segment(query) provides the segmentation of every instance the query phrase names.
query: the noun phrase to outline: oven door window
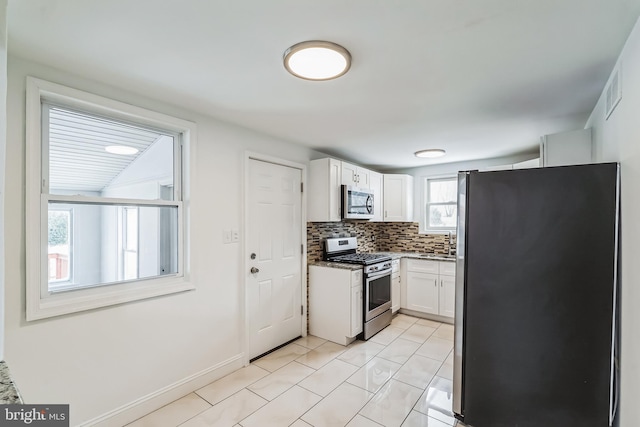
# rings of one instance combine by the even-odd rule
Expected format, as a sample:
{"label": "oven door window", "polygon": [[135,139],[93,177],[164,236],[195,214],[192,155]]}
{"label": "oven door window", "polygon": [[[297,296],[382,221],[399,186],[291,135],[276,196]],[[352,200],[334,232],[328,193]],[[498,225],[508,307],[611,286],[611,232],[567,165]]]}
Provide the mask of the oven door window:
{"label": "oven door window", "polygon": [[391,301],[391,274],[387,274],[379,277],[368,279],[368,308],[367,306],[368,313],[374,311],[378,308]]}

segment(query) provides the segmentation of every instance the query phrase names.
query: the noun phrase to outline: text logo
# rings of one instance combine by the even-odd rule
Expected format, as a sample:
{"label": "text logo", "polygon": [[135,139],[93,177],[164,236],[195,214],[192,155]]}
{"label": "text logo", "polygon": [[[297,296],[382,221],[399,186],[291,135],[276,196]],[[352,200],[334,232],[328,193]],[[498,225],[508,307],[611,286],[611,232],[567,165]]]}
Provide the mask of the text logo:
{"label": "text logo", "polygon": [[10,405],[0,405],[0,427],[9,426],[27,426],[50,427],[69,427],[69,405],[60,404],[50,405],[28,405],[12,404]]}

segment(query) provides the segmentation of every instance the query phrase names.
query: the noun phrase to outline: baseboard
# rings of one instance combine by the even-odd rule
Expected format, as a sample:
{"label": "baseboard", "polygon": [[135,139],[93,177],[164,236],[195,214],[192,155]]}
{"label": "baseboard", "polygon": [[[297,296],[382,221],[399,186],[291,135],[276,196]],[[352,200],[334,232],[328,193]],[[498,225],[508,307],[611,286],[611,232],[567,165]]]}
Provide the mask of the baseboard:
{"label": "baseboard", "polygon": [[97,417],[79,424],[80,427],[97,426],[105,427],[122,426],[132,422],[139,418],[164,406],[242,367],[245,355],[241,353],[215,365],[192,375],[122,406]]}
{"label": "baseboard", "polygon": [[454,318],[424,313],[417,311],[401,308],[398,312],[402,314],[406,314],[411,316],[416,317],[437,321],[443,323],[454,324]]}

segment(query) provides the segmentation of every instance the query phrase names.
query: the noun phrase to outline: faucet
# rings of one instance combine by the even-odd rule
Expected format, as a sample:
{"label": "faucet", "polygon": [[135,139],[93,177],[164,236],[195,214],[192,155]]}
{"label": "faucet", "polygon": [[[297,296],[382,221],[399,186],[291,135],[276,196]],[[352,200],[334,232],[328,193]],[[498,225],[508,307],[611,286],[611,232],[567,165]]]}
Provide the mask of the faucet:
{"label": "faucet", "polygon": [[449,243],[448,250],[449,256],[453,256],[456,255],[456,249],[457,248],[453,247],[453,235],[452,231],[448,231]]}

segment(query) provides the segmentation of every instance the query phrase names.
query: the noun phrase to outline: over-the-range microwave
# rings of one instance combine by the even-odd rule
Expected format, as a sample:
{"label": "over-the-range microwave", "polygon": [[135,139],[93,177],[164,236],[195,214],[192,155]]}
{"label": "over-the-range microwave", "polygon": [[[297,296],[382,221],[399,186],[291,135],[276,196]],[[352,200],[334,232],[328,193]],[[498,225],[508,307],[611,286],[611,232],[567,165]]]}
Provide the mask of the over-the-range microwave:
{"label": "over-the-range microwave", "polygon": [[374,202],[375,196],[373,190],[355,187],[347,185],[342,185],[342,215],[343,219],[360,219],[365,220],[373,218],[374,214]]}

